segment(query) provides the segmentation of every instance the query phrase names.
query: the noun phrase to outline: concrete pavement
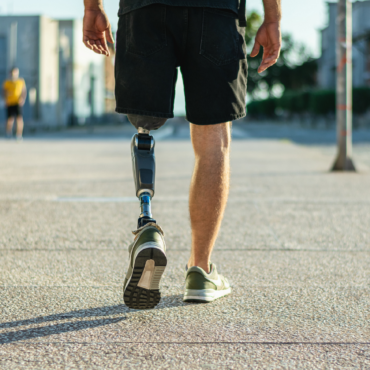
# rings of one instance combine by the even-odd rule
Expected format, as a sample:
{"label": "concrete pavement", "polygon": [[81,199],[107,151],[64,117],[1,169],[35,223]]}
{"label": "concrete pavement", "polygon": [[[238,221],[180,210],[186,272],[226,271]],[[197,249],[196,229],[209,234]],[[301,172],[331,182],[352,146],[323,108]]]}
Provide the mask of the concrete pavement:
{"label": "concrete pavement", "polygon": [[232,180],[230,198],[222,230],[212,259],[233,284],[233,294],[207,305],[182,303],[183,272],[191,242],[187,202],[193,156],[186,126],[169,126],[157,136],[157,191],[153,204],[154,215],[166,233],[169,263],[162,281],[162,301],[156,309],[144,311],[126,309],[122,299],[122,285],[127,266],[127,250],[139,211],[132,180],[129,146],[130,128],[114,128],[89,134],[41,134],[19,143],[0,140],[0,284],[1,313],[0,328],[0,368],[21,369],[67,368],[88,369],[116,368],[141,369],[163,368],[196,369],[366,369],[370,368],[370,232],[370,164],[369,143],[362,142],[355,146],[355,160],[361,172],[354,174],[328,173],[336,149],[329,145],[298,145],[288,140],[262,138],[239,124],[235,126],[232,153]]}

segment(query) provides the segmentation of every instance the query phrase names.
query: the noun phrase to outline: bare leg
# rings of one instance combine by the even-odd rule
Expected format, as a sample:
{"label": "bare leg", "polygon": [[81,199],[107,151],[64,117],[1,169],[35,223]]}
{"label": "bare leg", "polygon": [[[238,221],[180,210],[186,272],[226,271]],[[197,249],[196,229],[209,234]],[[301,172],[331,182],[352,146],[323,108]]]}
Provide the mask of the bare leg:
{"label": "bare leg", "polygon": [[18,116],[16,120],[17,121],[16,136],[18,137],[22,137],[24,125],[24,122],[22,116]]}
{"label": "bare leg", "polygon": [[14,119],[15,118],[11,117],[7,119],[6,127],[6,131],[7,135],[11,135],[12,134],[12,130],[14,121]]}
{"label": "bare leg", "polygon": [[191,137],[195,154],[195,166],[191,183],[189,203],[192,232],[192,246],[191,255],[188,263],[188,267],[196,266],[200,267],[208,273],[210,258],[221,223],[226,205],[229,191],[229,173],[230,169],[229,158],[231,138],[231,122],[219,124],[203,126],[199,126],[191,124]]}

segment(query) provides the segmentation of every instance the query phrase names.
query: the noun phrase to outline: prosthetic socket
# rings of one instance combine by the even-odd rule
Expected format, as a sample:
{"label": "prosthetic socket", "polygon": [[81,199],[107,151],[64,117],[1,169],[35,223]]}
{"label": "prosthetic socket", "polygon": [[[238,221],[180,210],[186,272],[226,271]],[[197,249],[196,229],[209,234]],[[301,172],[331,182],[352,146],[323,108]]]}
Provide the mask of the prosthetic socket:
{"label": "prosthetic socket", "polygon": [[155,163],[154,148],[155,144],[154,139],[149,133],[149,130],[139,128],[138,133],[133,136],[131,144],[131,149],[133,170],[133,174],[135,183],[136,195],[140,199],[141,213],[138,220],[138,228],[139,228],[150,222],[157,222],[152,218],[151,207],[151,200],[154,195],[155,189]]}

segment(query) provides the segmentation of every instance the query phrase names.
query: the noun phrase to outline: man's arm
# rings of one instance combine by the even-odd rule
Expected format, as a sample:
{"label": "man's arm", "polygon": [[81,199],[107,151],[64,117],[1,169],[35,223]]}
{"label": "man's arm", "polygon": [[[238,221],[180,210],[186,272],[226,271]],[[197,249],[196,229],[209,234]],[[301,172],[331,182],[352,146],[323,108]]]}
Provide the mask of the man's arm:
{"label": "man's arm", "polygon": [[22,90],[22,93],[20,101],[20,106],[23,106],[25,103],[27,95],[27,90],[25,82],[24,82]]}
{"label": "man's arm", "polygon": [[103,7],[103,0],[84,0],[85,10],[84,18],[83,23],[83,41],[86,47],[92,50],[98,54],[103,54],[109,57],[109,50],[107,45],[107,41],[113,44],[114,43],[113,36],[111,30],[111,26]]}
{"label": "man's arm", "polygon": [[258,69],[259,74],[277,62],[280,53],[281,45],[281,32],[280,28],[281,14],[281,0],[263,0],[265,13],[264,21],[257,33],[253,49],[250,55],[254,57],[258,55],[261,46],[263,46],[263,54],[262,61]]}

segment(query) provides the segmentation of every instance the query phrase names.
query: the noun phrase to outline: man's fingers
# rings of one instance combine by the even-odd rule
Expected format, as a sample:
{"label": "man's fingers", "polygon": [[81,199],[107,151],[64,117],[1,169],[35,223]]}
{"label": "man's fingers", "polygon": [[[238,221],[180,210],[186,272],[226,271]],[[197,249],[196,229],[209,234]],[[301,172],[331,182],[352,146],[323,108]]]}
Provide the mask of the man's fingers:
{"label": "man's fingers", "polygon": [[102,54],[107,56],[109,55],[109,51],[105,40],[103,39],[102,41],[98,40],[93,40],[87,39],[85,38],[83,42],[84,42],[85,46],[96,53],[102,55]]}
{"label": "man's fingers", "polygon": [[259,44],[257,40],[256,39],[251,53],[250,56],[253,57],[257,56],[260,50],[261,45]]}
{"label": "man's fingers", "polygon": [[102,54],[106,55],[107,53],[104,46],[104,40],[97,40],[96,43],[97,46],[101,54]]}
{"label": "man's fingers", "polygon": [[93,44],[93,49],[92,50],[97,54],[101,55],[102,54],[101,50],[96,46],[98,45]]}
{"label": "man's fingers", "polygon": [[85,44],[88,48],[97,53],[100,54],[100,52],[97,47],[95,43],[95,40],[91,40],[87,39],[85,42]]}
{"label": "man's fingers", "polygon": [[271,60],[266,60],[261,62],[261,66],[271,66],[276,63],[277,59],[269,59]]}
{"label": "man's fingers", "polygon": [[98,44],[104,55],[109,56],[109,51],[105,37],[103,39],[98,42]]}
{"label": "man's fingers", "polygon": [[96,45],[92,45],[91,43],[87,42],[83,43],[85,44],[85,46],[94,52],[98,54],[102,54],[101,53],[97,48]]}
{"label": "man's fingers", "polygon": [[98,45],[97,44],[97,40],[94,40],[90,41],[90,42],[93,48],[92,50],[96,53],[98,54],[102,54],[102,53]]}
{"label": "man's fingers", "polygon": [[275,58],[266,58],[264,61],[263,59],[258,69],[259,74],[261,72],[262,72],[276,63],[277,59]]}
{"label": "man's fingers", "polygon": [[280,49],[278,48],[279,49],[268,50],[264,49],[264,53],[260,67],[258,69],[259,74],[276,63],[279,56],[279,53]]}
{"label": "man's fingers", "polygon": [[105,32],[101,35],[104,36],[99,38],[93,39],[87,37],[89,36],[84,36],[83,41],[86,47],[90,49],[96,53],[106,55],[104,56],[109,56],[110,54],[106,38],[105,37]]}
{"label": "man's fingers", "polygon": [[277,58],[272,57],[261,61],[261,66],[265,66],[268,65],[268,67],[269,67],[276,63],[277,62]]}
{"label": "man's fingers", "polygon": [[260,73],[264,71],[268,68],[275,64],[277,60],[275,59],[274,59],[269,62],[262,62],[258,69],[258,73]]}
{"label": "man's fingers", "polygon": [[112,35],[111,25],[109,25],[109,28],[107,32],[106,30],[106,35],[108,42],[111,42],[109,43],[114,44],[113,33]]}
{"label": "man's fingers", "polygon": [[83,43],[84,41],[85,46],[90,49],[93,50],[93,49],[92,45],[91,45],[89,40],[85,38],[84,37]]}
{"label": "man's fingers", "polygon": [[266,59],[264,54],[263,60],[270,60],[275,59],[276,61],[279,57],[280,51],[280,47],[273,47],[275,48],[270,48],[270,50],[267,50],[266,55]]}
{"label": "man's fingers", "polygon": [[277,59],[276,56],[271,56],[269,57],[268,57],[262,60],[262,62],[263,64],[271,62],[271,61],[275,61],[275,63]]}

